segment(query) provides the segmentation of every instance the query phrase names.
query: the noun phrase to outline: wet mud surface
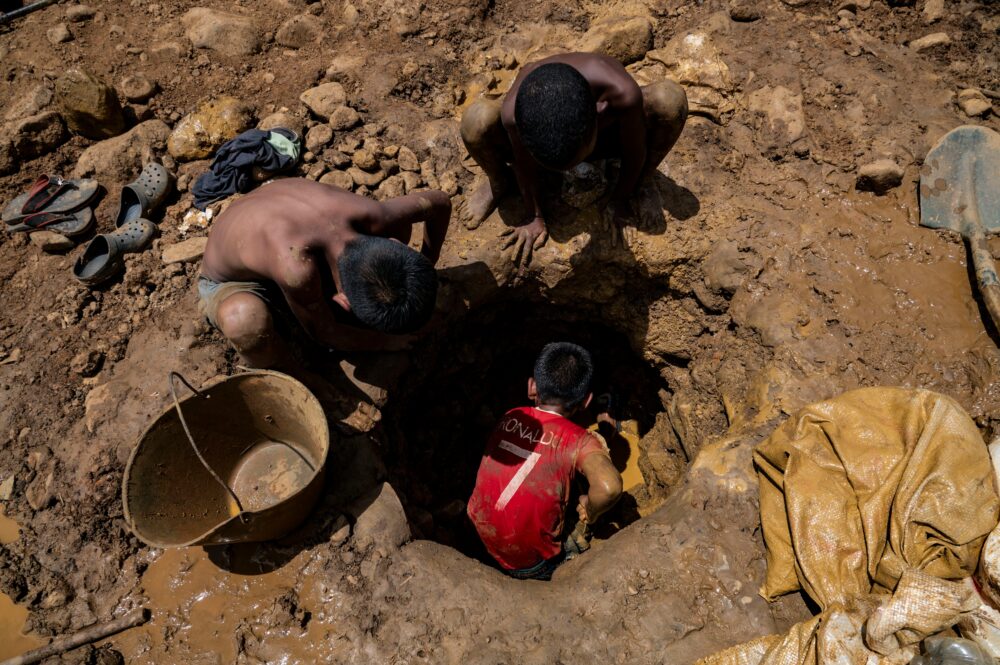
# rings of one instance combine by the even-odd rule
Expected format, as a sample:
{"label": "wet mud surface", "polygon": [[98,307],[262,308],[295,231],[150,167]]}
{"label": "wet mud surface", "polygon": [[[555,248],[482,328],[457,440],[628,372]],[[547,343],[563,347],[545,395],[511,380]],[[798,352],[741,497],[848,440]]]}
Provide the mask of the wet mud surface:
{"label": "wet mud surface", "polygon": [[[38,639],[64,634],[144,605],[154,610],[151,623],[51,662],[97,662],[115,649],[129,663],[401,662],[416,663],[684,663],[743,640],[781,630],[809,613],[797,596],[769,606],[756,594],[765,570],[749,448],[798,407],[862,385],[899,385],[934,389],[958,399],[989,438],[998,430],[1000,338],[973,292],[967,253],[958,237],[918,226],[917,183],[924,154],[945,131],[969,121],[998,129],[997,115],[969,118],[955,101],[963,88],[999,89],[997,8],[990,3],[947,2],[942,16],[929,23],[923,4],[787,2],[782,0],[494,3],[258,0],[206,4],[254,17],[271,36],[294,15],[316,15],[324,37],[297,49],[270,43],[245,58],[190,47],[178,18],[195,3],[127,3],[93,2],[94,17],[69,24],[73,40],[52,45],[46,32],[65,19],[65,5],[49,8],[0,31],[3,114],[52,83],[67,63],[85,65],[114,85],[134,70],[158,81],[160,92],[142,109],[172,126],[206,98],[229,93],[248,100],[259,119],[284,107],[301,121],[309,117],[298,95],[323,80],[339,80],[364,124],[337,133],[331,145],[368,138],[408,147],[457,193],[455,220],[441,262],[440,312],[410,352],[351,356],[310,350],[312,366],[332,383],[337,398],[323,402],[332,425],[330,468],[320,502],[303,526],[280,541],[263,545],[165,551],[144,547],[125,526],[119,494],[124,466],[140,432],[167,404],[166,372],[180,368],[194,384],[237,370],[232,352],[198,316],[194,289],[198,263],[163,265],[161,249],[205,230],[180,232],[190,193],[169,200],[153,251],[128,257],[125,276],[94,292],[75,283],[69,269],[82,248],[48,255],[22,236],[0,235],[0,501],[21,532],[0,521],[0,657],[22,619]],[[540,250],[524,283],[518,283],[497,237],[520,213],[513,199],[476,229],[466,229],[458,212],[478,173],[458,141],[457,116],[478,93],[502,93],[518,63],[567,47],[610,15],[646,17],[652,30],[652,51],[628,67],[642,84],[670,75],[683,81],[694,109],[684,133],[642,199],[635,240],[613,247],[596,211],[556,204],[549,245]],[[532,349],[556,333],[605,348],[607,380],[639,423],[638,465],[645,482],[632,496],[641,519],[624,518],[584,555],[560,568],[550,584],[513,581],[461,549],[453,525],[484,435],[500,412],[522,402]],[[45,171],[69,173],[90,141],[76,137],[0,179],[0,201],[6,201]],[[97,175],[109,193],[96,209],[99,232],[112,228],[118,189],[137,174],[139,164],[113,164]],[[861,166],[891,158],[904,172],[900,184],[881,196],[855,187]],[[917,52],[909,42],[932,32],[947,32],[951,43]],[[198,175],[207,162],[181,162],[180,175]],[[179,54],[152,48],[163,40],[181,44]],[[696,59],[685,49],[712,47]]]}

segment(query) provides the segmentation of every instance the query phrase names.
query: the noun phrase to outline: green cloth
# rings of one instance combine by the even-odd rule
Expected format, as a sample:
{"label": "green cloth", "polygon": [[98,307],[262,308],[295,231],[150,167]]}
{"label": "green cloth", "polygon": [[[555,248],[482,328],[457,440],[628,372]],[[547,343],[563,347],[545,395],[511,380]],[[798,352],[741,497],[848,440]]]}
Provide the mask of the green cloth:
{"label": "green cloth", "polygon": [[275,148],[278,152],[291,158],[294,162],[298,162],[301,148],[299,139],[290,139],[279,132],[269,132],[268,143]]}

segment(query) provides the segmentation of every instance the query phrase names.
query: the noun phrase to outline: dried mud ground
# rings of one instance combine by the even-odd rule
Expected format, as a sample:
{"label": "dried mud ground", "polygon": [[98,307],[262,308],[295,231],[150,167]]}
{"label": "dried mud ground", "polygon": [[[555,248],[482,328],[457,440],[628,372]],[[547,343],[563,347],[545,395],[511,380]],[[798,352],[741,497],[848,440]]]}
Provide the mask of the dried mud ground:
{"label": "dried mud ground", "polygon": [[[937,390],[958,399],[990,438],[998,425],[1000,340],[971,289],[967,255],[958,237],[919,227],[916,188],[923,156],[944,132],[969,121],[999,128],[995,114],[969,120],[955,101],[967,87],[1000,90],[996,4],[949,0],[933,24],[923,1],[891,7],[880,0],[780,0],[596,2],[319,2],[251,0],[203,3],[252,17],[270,34],[294,14],[311,13],[323,24],[322,39],[293,50],[268,42],[258,54],[238,58],[189,46],[178,18],[195,3],[93,2],[95,16],[70,26],[74,39],[52,46],[46,31],[65,20],[66,4],[47,8],[0,31],[0,98],[9,110],[72,63],[114,84],[137,71],[158,82],[161,91],[140,112],[173,124],[204,99],[232,93],[250,104],[259,118],[281,109],[314,125],[297,98],[324,77],[340,80],[365,124],[334,139],[371,136],[412,148],[440,176],[451,173],[458,206],[442,264],[440,313],[423,340],[407,353],[342,358],[328,351],[314,363],[342,395],[327,407],[334,426],[327,490],[305,526],[284,540],[264,546],[160,551],[143,546],[126,528],[119,494],[124,464],[141,431],[166,405],[166,372],[179,368],[195,383],[236,370],[233,354],[198,317],[194,289],[198,263],[164,266],[159,251],[176,240],[191,197],[183,193],[169,203],[154,250],[129,258],[125,278],[92,292],[74,282],[69,269],[81,246],[64,255],[48,255],[21,236],[0,235],[0,485],[3,513],[21,528],[0,532],[0,590],[28,612],[26,627],[39,639],[69,632],[144,605],[154,610],[150,624],[47,662],[329,663],[687,663],[731,644],[782,629],[809,612],[798,597],[770,606],[756,594],[765,569],[749,450],[783,418],[805,404],[860,386],[901,385]],[[587,30],[614,16],[645,16],[653,26],[653,49],[675,56],[686,35],[698,34],[712,49],[692,74],[647,56],[629,68],[643,83],[671,75],[690,80],[689,95],[699,106],[649,192],[636,238],[613,248],[594,211],[561,209],[525,283],[515,284],[497,236],[514,214],[495,214],[477,229],[465,229],[457,210],[476,173],[456,137],[460,109],[482,91],[502,92],[511,75],[504,65],[577,44]],[[479,439],[455,440],[448,428],[479,436],[502,405],[484,377],[506,358],[521,362],[548,327],[562,335],[586,329],[631,354],[646,415],[638,462],[647,482],[631,494],[643,518],[598,540],[589,553],[561,567],[551,583],[517,582],[454,548],[456,500],[463,498]],[[43,172],[69,173],[89,141],[76,137],[0,180],[0,201],[13,196]],[[854,187],[860,166],[888,157],[904,169],[902,183],[880,196]],[[139,163],[95,174],[110,193],[97,210],[100,232],[111,229],[117,190],[138,172]],[[459,424],[407,412],[407,403],[432,396]],[[907,44],[931,32],[946,32],[951,42],[918,52]],[[162,39],[182,44],[179,51],[151,49]],[[178,166],[189,177],[206,167],[202,162]],[[8,634],[0,647],[19,650]]]}

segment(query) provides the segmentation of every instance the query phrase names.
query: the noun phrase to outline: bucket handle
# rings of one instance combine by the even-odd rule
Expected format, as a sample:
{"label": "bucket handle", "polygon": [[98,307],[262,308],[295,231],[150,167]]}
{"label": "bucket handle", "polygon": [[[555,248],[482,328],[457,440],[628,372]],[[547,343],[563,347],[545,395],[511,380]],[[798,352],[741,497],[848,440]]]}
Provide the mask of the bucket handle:
{"label": "bucket handle", "polygon": [[181,424],[189,442],[197,457],[203,466],[218,483],[224,488],[234,501],[239,511],[241,521],[246,522],[243,505],[236,493],[217,475],[204,458],[195,442],[186,422],[175,389],[175,379],[179,379],[182,383],[198,397],[204,397],[203,393],[195,388],[177,371],[170,371],[168,375],[168,381],[171,395]]}

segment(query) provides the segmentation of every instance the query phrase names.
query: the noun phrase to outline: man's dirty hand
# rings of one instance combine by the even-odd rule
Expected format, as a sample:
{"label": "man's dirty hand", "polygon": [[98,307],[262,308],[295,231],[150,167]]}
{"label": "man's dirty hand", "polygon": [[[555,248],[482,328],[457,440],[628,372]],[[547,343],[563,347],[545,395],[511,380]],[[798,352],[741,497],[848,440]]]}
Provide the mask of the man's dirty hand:
{"label": "man's dirty hand", "polygon": [[502,245],[502,250],[513,246],[511,260],[519,266],[518,274],[519,278],[523,277],[532,257],[533,252],[543,246],[548,239],[548,235],[544,219],[537,215],[532,221],[521,226],[505,230],[500,236],[506,238]]}

